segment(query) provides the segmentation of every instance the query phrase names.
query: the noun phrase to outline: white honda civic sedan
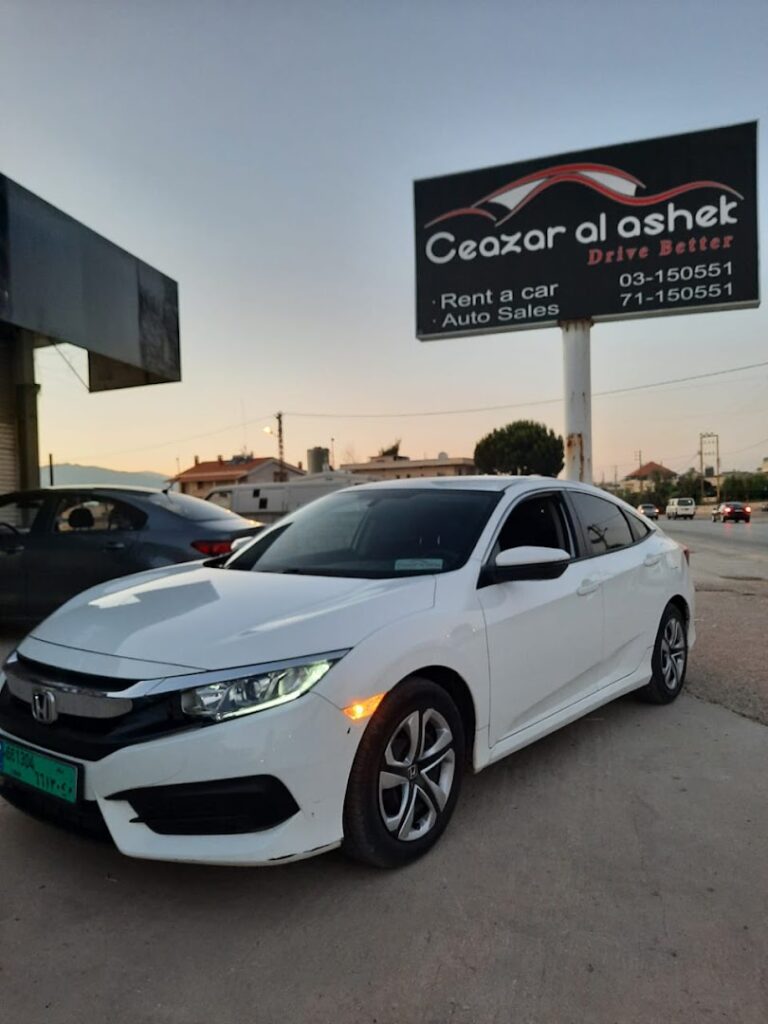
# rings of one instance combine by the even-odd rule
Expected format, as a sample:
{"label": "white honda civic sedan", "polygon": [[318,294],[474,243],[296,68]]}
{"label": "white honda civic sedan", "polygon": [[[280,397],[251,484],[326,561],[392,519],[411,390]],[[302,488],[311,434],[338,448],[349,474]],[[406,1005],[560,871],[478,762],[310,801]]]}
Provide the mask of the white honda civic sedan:
{"label": "white honda civic sedan", "polygon": [[680,693],[694,636],[693,595],[686,550],[625,504],[596,488],[535,477],[466,477],[363,485],[328,496],[283,519],[225,561],[177,565],[105,583],[74,598],[35,629],[9,658],[0,677],[0,792],[13,805],[38,816],[105,832],[130,856],[218,864],[270,864],[315,854],[341,845],[350,855],[374,865],[392,867],[418,858],[438,840],[454,810],[465,770],[477,771],[630,690],[657,704],[671,703]]}

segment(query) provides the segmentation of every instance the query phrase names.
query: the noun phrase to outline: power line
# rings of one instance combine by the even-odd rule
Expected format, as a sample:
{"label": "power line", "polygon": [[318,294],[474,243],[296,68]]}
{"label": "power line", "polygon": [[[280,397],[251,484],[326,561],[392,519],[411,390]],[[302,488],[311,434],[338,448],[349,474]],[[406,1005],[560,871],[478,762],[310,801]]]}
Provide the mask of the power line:
{"label": "power line", "polygon": [[76,368],[63,352],[57,342],[53,341],[52,343],[54,347],[66,364],[75,376],[87,391],[89,391],[89,385],[80,374]]}
{"label": "power line", "polygon": [[[562,403],[563,398],[549,398],[531,401],[480,407],[444,410],[386,413],[347,413],[305,412],[291,411],[284,414],[299,418],[374,419],[422,417],[473,414]],[[746,370],[768,366],[768,360],[751,364],[644,384],[593,392],[592,397],[602,397],[652,389],[665,386],[721,376]]]}
{"label": "power line", "polygon": [[[340,413],[314,412],[287,412],[283,415],[299,418],[366,419],[383,419],[456,415],[501,411],[562,403],[563,399],[559,397],[523,402],[463,409],[386,413]],[[761,362],[644,384],[593,392],[593,397],[602,397],[657,388],[682,383],[701,380],[768,366],[768,360]],[[106,457],[152,450],[172,445],[205,438],[273,418],[272,415],[262,415],[202,433],[148,445],[91,455],[76,456],[81,459]],[[81,382],[85,383],[71,364],[65,360]]]}

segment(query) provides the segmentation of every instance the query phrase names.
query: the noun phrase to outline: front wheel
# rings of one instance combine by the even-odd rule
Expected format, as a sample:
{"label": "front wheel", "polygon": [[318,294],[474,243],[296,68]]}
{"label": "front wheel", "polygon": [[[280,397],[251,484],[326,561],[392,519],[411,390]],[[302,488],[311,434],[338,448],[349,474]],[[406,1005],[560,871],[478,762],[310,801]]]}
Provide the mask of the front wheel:
{"label": "front wheel", "polygon": [[678,697],[684,685],[688,658],[687,628],[684,615],[676,605],[668,604],[664,612],[657,634],[652,657],[652,677],[648,684],[637,692],[639,696],[650,703],[663,704],[671,703]]}
{"label": "front wheel", "polygon": [[349,856],[374,866],[390,868],[407,864],[427,852],[437,841],[446,827],[457,802],[464,769],[465,745],[463,722],[454,701],[444,689],[428,679],[412,677],[399,685],[386,697],[369,722],[360,743],[350,775],[344,806],[344,832],[343,849]]}

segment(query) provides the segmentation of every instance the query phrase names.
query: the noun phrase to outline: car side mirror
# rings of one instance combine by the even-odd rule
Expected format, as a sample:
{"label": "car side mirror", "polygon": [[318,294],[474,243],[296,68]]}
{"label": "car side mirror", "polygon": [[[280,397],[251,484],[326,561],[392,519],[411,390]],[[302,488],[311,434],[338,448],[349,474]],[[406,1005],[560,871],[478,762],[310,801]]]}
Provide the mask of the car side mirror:
{"label": "car side mirror", "polygon": [[565,571],[571,559],[571,554],[563,549],[535,546],[521,546],[504,550],[498,553],[493,563],[484,567],[480,582],[481,586],[513,581],[548,580],[559,578]]}

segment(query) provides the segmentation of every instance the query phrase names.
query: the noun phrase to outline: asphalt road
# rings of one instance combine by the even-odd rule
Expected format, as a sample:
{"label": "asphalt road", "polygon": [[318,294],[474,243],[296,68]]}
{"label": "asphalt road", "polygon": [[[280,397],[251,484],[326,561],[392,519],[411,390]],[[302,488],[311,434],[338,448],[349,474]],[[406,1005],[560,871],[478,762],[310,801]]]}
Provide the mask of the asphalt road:
{"label": "asphalt road", "polygon": [[688,678],[688,692],[768,725],[768,516],[762,516],[748,524],[736,523],[720,524],[703,518],[692,521],[661,521],[662,529],[691,548],[690,560],[697,591],[697,644],[691,660]]}
{"label": "asphalt road", "polygon": [[755,529],[697,522],[669,524],[669,532],[690,545],[698,588],[699,643],[690,663],[690,693],[670,707],[655,709],[626,697],[467,781],[453,824],[431,856],[400,872],[377,872],[349,863],[339,854],[272,869],[209,869],[128,860],[111,848],[62,833],[0,805],[0,1003],[2,1019],[27,1024],[304,1024],[704,1024],[764,1024],[768,1017],[768,888],[766,881],[768,818],[768,728],[727,709],[745,701],[745,713],[761,718],[765,677],[766,569]]}

